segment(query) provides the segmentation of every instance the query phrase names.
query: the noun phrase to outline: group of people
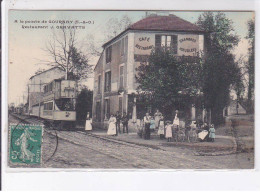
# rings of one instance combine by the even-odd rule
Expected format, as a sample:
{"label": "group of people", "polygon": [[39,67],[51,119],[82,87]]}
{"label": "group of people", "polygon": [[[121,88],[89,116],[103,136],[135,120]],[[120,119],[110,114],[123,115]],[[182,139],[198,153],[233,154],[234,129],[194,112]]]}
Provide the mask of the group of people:
{"label": "group of people", "polygon": [[[162,139],[166,138],[168,142],[170,142],[172,138],[174,133],[179,130],[180,122],[180,120],[178,114],[178,110],[175,111],[175,115],[172,122],[170,121],[165,121],[165,120],[161,112],[157,109],[153,117],[148,113],[147,112],[143,120],[144,130],[144,139],[150,139],[150,135],[151,131],[159,130],[157,132],[158,136],[159,134],[160,139]],[[199,125],[198,126],[198,122],[194,121],[192,123],[190,127],[193,128],[192,124],[195,124],[195,128],[197,128],[202,129],[206,129],[208,133],[207,137],[210,141],[214,142],[215,136],[215,129],[213,124],[209,127],[206,123],[202,125]]]}
{"label": "group of people", "polygon": [[120,126],[122,122],[123,128],[123,133],[127,133],[128,135],[128,124],[129,118],[127,114],[124,111],[123,115],[122,117],[118,111],[115,116],[114,114],[113,116],[113,114],[110,116],[108,129],[107,131],[107,135],[117,136],[120,132],[121,134]]}
{"label": "group of people", "polygon": [[[158,136],[159,134],[160,139],[164,139],[165,138],[170,142],[173,136],[173,133],[179,130],[180,122],[180,120],[178,114],[178,110],[175,111],[175,115],[173,121],[174,122],[169,121],[165,121],[165,120],[162,113],[157,109],[153,117],[149,115],[151,114],[147,113],[146,114],[143,119],[143,124],[137,122],[137,127],[139,131],[141,127],[142,124],[144,126],[144,131],[140,134],[143,135],[146,140],[150,139],[151,130],[152,131],[158,130],[157,131]],[[125,111],[122,116],[120,115],[119,110],[115,115],[111,115],[108,122],[109,122],[107,133],[107,135],[116,136],[121,133],[121,128],[120,130],[121,122],[123,127],[122,132],[128,134],[128,125],[129,117],[128,115]],[[192,121],[191,125],[190,126],[191,129],[195,129],[199,128],[200,132],[203,130],[208,132],[207,133],[206,139],[211,141],[214,142],[215,136],[215,129],[213,124],[209,126],[206,122],[202,124],[200,122]],[[85,130],[88,131],[92,130],[92,121],[89,115],[91,114],[87,113],[87,117],[86,121]]]}
{"label": "group of people", "polygon": [[172,127],[173,125],[177,127],[177,128],[179,127],[179,123],[178,110],[176,110],[176,113],[173,122],[172,126],[170,121],[167,121],[165,126],[165,123],[164,118],[161,112],[157,109],[153,117],[148,113],[147,112],[143,120],[144,124],[144,139],[150,139],[150,135],[151,131],[153,131],[158,130],[158,134],[160,137],[160,139],[167,138],[169,142],[172,137]]}

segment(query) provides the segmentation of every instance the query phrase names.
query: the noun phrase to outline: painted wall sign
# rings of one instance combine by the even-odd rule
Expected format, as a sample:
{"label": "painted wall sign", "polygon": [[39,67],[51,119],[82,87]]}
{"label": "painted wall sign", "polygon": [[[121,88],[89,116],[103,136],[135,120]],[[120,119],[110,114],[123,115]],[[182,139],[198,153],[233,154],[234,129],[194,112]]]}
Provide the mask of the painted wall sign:
{"label": "painted wall sign", "polygon": [[135,41],[134,46],[135,54],[140,55],[149,55],[155,44],[155,40],[154,35],[145,33],[136,33],[135,36]]}
{"label": "painted wall sign", "polygon": [[198,51],[199,53],[199,35],[191,35],[187,34],[189,35],[178,35],[178,55],[180,56],[184,55],[185,56],[193,56],[197,54]]}

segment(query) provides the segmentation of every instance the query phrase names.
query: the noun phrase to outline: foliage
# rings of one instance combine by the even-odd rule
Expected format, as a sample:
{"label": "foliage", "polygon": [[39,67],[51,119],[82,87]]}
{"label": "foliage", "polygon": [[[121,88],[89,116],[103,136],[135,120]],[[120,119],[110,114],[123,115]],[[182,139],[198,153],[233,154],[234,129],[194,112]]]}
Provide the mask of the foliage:
{"label": "foliage", "polygon": [[206,31],[207,35],[205,39],[206,43],[206,52],[204,66],[204,85],[203,89],[205,105],[206,108],[211,109],[212,113],[212,121],[217,124],[221,122],[222,118],[222,112],[224,107],[228,104],[230,96],[230,92],[231,86],[236,84],[237,91],[241,92],[241,72],[236,63],[234,55],[233,56],[232,51],[237,45],[239,41],[239,37],[235,34],[234,35],[233,23],[230,19],[226,18],[225,14],[220,12],[216,14],[209,12],[205,12],[198,18],[197,25]]}
{"label": "foliage", "polygon": [[88,88],[84,87],[79,94],[77,98],[76,105],[76,112],[77,120],[85,120],[88,112],[92,113],[92,105],[93,91],[89,90]]}
{"label": "foliage", "polygon": [[238,37],[234,32],[232,21],[226,18],[225,14],[221,13],[214,14],[211,12],[204,12],[198,19],[197,25],[203,29],[206,33],[205,39],[206,45],[206,50],[198,62],[192,63],[185,62],[184,58],[175,58],[170,52],[163,50],[157,50],[152,52],[147,63],[142,63],[137,69],[138,74],[136,78],[139,85],[139,93],[138,98],[142,100],[144,106],[149,104],[153,107],[164,111],[171,110],[175,107],[182,106],[184,107],[193,104],[200,106],[212,111],[212,121],[216,124],[221,123],[223,109],[229,102],[231,86],[235,88],[238,94],[243,93],[243,88],[240,68],[239,68],[232,51],[239,41]]}
{"label": "foliage", "polygon": [[255,24],[254,20],[249,20],[247,24],[248,26],[248,34],[246,38],[248,39],[250,47],[249,46],[248,53],[249,55],[247,65],[246,63],[246,68],[248,75],[248,103],[250,107],[250,112],[252,112],[253,111],[254,103],[252,103],[252,99],[254,95],[254,81],[255,81],[254,77],[255,59]]}
{"label": "foliage", "polygon": [[129,15],[124,15],[119,19],[114,17],[109,19],[107,23],[105,30],[104,28],[104,33],[106,37],[105,36],[105,41],[107,41],[113,38],[123,31],[127,29],[132,23],[131,17],[130,19],[128,16]]}
{"label": "foliage", "polygon": [[53,31],[52,37],[47,44],[46,47],[45,51],[49,54],[50,58],[50,60],[48,61],[44,61],[45,64],[50,66],[53,67],[58,67],[62,69],[66,72],[66,78],[69,79],[74,79],[79,80],[87,78],[90,73],[92,72],[92,68],[90,64],[88,62],[88,58],[80,51],[77,42],[77,37],[76,30],[74,29],[68,29],[62,28],[57,32]]}
{"label": "foliage", "polygon": [[179,103],[188,104],[187,101],[191,102],[195,98],[200,95],[200,92],[202,84],[202,63],[195,63],[191,64],[184,61],[182,58],[178,59],[172,55],[169,51],[165,51],[164,49],[159,49],[161,50],[152,51],[148,61],[149,65],[146,63],[142,63],[137,69],[138,73],[136,77],[137,83],[139,84],[138,88],[139,92],[138,97],[139,101],[142,101],[143,105],[147,107],[150,106],[153,108],[158,108],[161,110],[165,111],[164,114],[172,114],[171,111],[178,106]]}
{"label": "foliage", "polygon": [[209,48],[214,47],[216,48],[214,49],[221,53],[229,53],[238,45],[239,39],[238,35],[234,34],[233,22],[225,16],[225,14],[221,12],[217,12],[217,15],[212,12],[204,12],[204,13],[200,15],[196,24],[206,32],[209,36],[206,37]]}

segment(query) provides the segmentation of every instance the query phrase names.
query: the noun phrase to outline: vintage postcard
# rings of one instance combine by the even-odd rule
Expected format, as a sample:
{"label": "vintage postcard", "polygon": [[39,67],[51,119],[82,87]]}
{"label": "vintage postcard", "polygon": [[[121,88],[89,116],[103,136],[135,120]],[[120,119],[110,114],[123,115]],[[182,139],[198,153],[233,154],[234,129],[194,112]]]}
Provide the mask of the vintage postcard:
{"label": "vintage postcard", "polygon": [[251,11],[123,11],[101,11],[9,10],[8,37],[8,123],[8,167],[16,169],[20,168],[107,169],[254,169],[254,120],[255,32],[255,13]]}

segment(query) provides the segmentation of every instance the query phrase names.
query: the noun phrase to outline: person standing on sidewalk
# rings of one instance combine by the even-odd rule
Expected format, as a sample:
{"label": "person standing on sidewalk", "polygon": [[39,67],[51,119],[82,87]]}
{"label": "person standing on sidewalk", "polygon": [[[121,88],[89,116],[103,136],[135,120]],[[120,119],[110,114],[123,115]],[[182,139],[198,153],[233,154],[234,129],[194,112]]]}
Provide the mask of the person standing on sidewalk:
{"label": "person standing on sidewalk", "polygon": [[155,128],[158,129],[159,127],[159,123],[161,116],[162,118],[162,113],[158,110],[160,109],[157,109],[154,115],[155,121]]}
{"label": "person standing on sidewalk", "polygon": [[143,138],[147,139],[150,139],[150,126],[151,118],[149,114],[150,113],[146,113],[146,116],[144,117],[145,131],[145,137]]}
{"label": "person standing on sidewalk", "polygon": [[212,142],[216,141],[215,140],[215,129],[213,124],[212,124],[209,130],[209,137]]}
{"label": "person standing on sidewalk", "polygon": [[175,125],[178,131],[180,122],[179,119],[178,114],[178,110],[176,110],[175,113],[175,117],[173,121],[173,125]]}
{"label": "person standing on sidewalk", "polygon": [[91,131],[92,129],[92,119],[90,117],[90,113],[88,112],[87,114],[85,126],[85,131]]}
{"label": "person standing on sidewalk", "polygon": [[119,111],[117,111],[116,116],[116,126],[117,136],[120,132],[121,134],[120,128],[121,114],[120,116]]}
{"label": "person standing on sidewalk", "polygon": [[165,134],[165,138],[166,138],[168,142],[170,142],[173,136],[172,132],[173,134],[172,130],[172,126],[170,121],[167,121],[166,123],[165,132],[166,130]]}
{"label": "person standing on sidewalk", "polygon": [[165,125],[163,116],[162,115],[159,121],[159,125],[158,134],[160,137],[160,139],[163,139],[165,134]]}
{"label": "person standing on sidewalk", "polygon": [[128,122],[129,118],[128,117],[128,113],[127,115],[125,111],[123,114],[122,120],[123,128],[123,133],[127,132],[126,133],[128,134]]}
{"label": "person standing on sidewalk", "polygon": [[113,114],[111,114],[109,121],[109,125],[107,133],[107,135],[117,136],[116,125],[116,116],[115,118]]}
{"label": "person standing on sidewalk", "polygon": [[155,122],[154,117],[151,117],[150,126],[150,131],[154,132],[155,130]]}

